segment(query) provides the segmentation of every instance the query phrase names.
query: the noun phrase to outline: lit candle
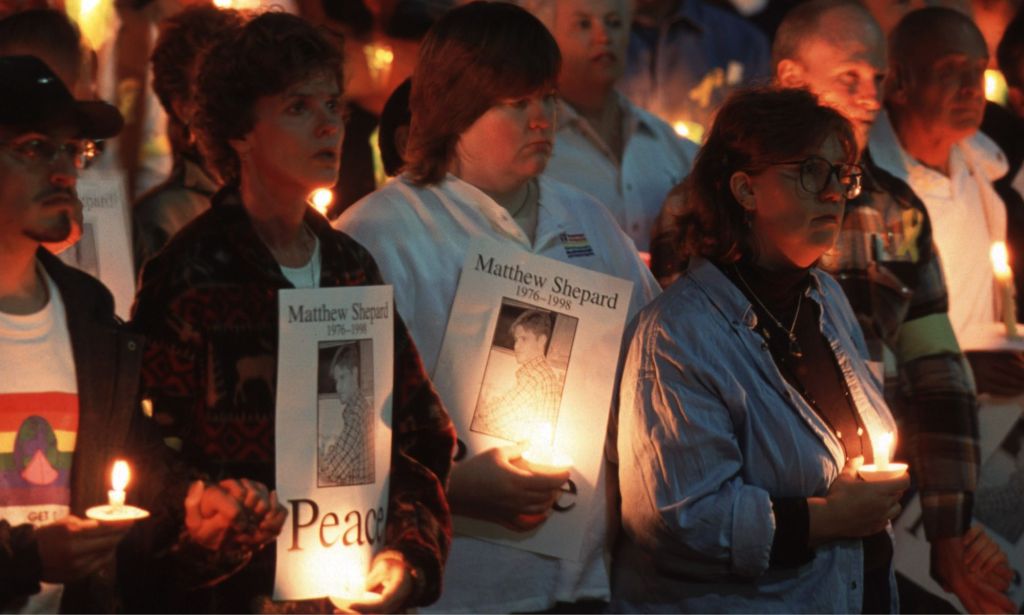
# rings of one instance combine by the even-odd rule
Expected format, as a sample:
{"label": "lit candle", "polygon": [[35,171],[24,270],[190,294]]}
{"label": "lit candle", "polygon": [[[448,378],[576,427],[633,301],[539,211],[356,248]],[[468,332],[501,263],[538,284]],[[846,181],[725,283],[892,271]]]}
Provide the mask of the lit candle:
{"label": "lit candle", "polygon": [[338,584],[339,590],[337,594],[329,596],[329,600],[336,608],[347,611],[352,604],[376,603],[381,601],[383,595],[366,589],[366,575],[360,571],[360,567],[353,565],[347,565],[342,568],[341,578]]}
{"label": "lit candle", "polygon": [[550,423],[543,423],[535,430],[528,449],[521,454],[522,458],[531,472],[546,474],[557,474],[571,469],[573,463],[571,457],[553,446],[553,428]]}
{"label": "lit candle", "polygon": [[324,188],[318,188],[311,193],[307,201],[322,215],[326,216],[329,208],[334,199],[334,194],[330,189]]}
{"label": "lit candle", "polygon": [[120,460],[116,460],[113,467],[111,483],[113,488],[108,491],[108,505],[116,509],[123,507],[125,503],[126,496],[125,489],[130,479],[130,470],[127,462]]}
{"label": "lit candle", "polygon": [[92,519],[109,522],[121,522],[138,520],[149,516],[149,512],[143,509],[125,504],[126,498],[126,487],[130,480],[131,473],[127,462],[118,459],[114,464],[111,474],[111,488],[108,492],[108,505],[94,506],[86,510],[86,516]]}
{"label": "lit candle", "polygon": [[700,143],[704,133],[704,128],[699,124],[695,122],[684,120],[678,120],[673,122],[672,126],[677,135],[695,142]]}
{"label": "lit candle", "polygon": [[1000,290],[1002,318],[1006,329],[1006,335],[1010,338],[1017,338],[1015,290],[1012,271],[1009,265],[1008,251],[1004,242],[994,242],[991,248],[990,254],[996,279]]}
{"label": "lit candle", "polygon": [[874,463],[862,465],[858,473],[866,482],[873,482],[893,479],[902,476],[907,470],[909,466],[905,463],[895,463],[891,461],[893,448],[894,433],[888,432],[872,439],[872,447],[874,454]]}

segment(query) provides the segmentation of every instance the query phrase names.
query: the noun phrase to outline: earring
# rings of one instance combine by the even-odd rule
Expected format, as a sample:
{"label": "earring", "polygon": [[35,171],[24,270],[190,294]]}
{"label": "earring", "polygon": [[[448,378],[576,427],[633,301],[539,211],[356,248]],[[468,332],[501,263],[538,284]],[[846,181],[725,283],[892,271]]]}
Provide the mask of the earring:
{"label": "earring", "polygon": [[747,228],[752,228],[754,217],[754,211],[749,209],[744,209],[743,220],[744,223]]}

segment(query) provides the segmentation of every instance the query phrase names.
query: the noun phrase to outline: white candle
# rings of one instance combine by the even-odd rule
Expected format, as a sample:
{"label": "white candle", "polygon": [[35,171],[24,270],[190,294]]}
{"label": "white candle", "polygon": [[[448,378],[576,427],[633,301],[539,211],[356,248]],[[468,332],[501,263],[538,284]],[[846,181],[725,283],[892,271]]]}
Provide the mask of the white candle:
{"label": "white candle", "polygon": [[895,463],[891,462],[895,435],[891,431],[872,438],[872,446],[874,457],[874,463],[862,465],[858,472],[865,481],[871,482],[888,480],[900,477],[907,471],[908,467],[907,463]]}
{"label": "white candle", "polygon": [[573,462],[569,455],[553,447],[553,428],[550,423],[542,423],[535,430],[531,438],[529,448],[520,455],[531,471],[537,473],[557,474],[571,469]]}
{"label": "white candle", "polygon": [[354,564],[343,565],[338,584],[338,591],[328,598],[334,606],[342,610],[349,610],[349,605],[358,603],[363,604],[380,602],[382,595],[366,589],[366,576],[361,570],[362,566],[358,566]]}
{"label": "white candle", "polygon": [[1011,338],[1017,338],[1015,290],[1012,270],[1009,265],[1009,257],[1007,248],[1004,242],[994,242],[991,248],[990,255],[993,265],[994,274],[1000,291],[1001,299],[1001,314],[1006,330],[1006,335]]}
{"label": "white candle", "polygon": [[112,472],[112,489],[108,491],[108,504],[112,507],[116,509],[124,506],[126,497],[125,489],[130,479],[130,470],[127,462],[118,459],[114,464]]}

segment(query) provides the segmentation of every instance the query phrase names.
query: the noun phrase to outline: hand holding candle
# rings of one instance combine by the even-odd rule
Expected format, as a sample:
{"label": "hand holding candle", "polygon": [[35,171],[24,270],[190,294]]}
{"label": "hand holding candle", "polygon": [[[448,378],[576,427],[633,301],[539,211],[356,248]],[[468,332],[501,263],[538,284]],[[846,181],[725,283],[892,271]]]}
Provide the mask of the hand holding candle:
{"label": "hand holding candle", "polygon": [[878,482],[898,478],[907,472],[908,467],[907,463],[895,463],[891,462],[894,440],[894,434],[889,432],[872,439],[875,463],[862,465],[858,471],[861,478],[869,482]]}
{"label": "hand holding candle", "polygon": [[1009,265],[1009,255],[1004,242],[994,242],[991,248],[990,255],[993,265],[994,273],[1000,293],[1001,314],[1006,330],[1007,338],[1017,338],[1015,289],[1012,270]]}

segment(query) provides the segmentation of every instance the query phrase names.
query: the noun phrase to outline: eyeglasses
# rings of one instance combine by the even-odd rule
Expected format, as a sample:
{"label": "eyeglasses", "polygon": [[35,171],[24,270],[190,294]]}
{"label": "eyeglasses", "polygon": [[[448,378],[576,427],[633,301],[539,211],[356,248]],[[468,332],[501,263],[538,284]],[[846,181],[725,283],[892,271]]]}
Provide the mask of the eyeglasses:
{"label": "eyeglasses", "polygon": [[62,154],[72,162],[76,169],[85,169],[99,152],[97,144],[90,140],[70,140],[60,144],[43,137],[34,137],[29,139],[0,142],[0,148],[6,149],[24,162],[32,166],[47,164],[54,164]]}
{"label": "eyeglasses", "polygon": [[801,160],[770,163],[770,166],[791,165],[800,165],[800,184],[807,191],[815,194],[819,194],[827,189],[833,175],[843,189],[844,197],[852,200],[861,194],[863,171],[860,166],[853,164],[833,164],[819,156],[813,155]]}

